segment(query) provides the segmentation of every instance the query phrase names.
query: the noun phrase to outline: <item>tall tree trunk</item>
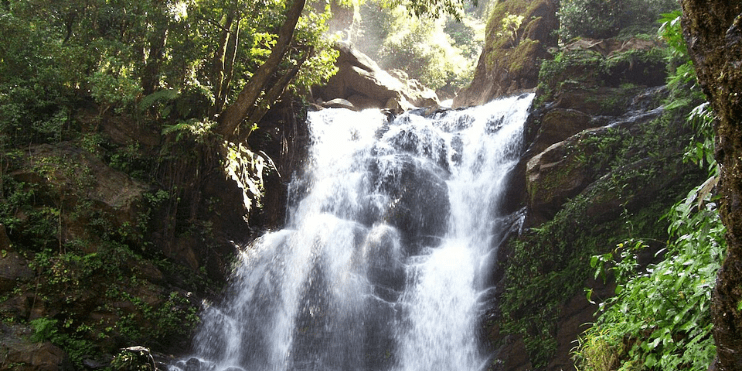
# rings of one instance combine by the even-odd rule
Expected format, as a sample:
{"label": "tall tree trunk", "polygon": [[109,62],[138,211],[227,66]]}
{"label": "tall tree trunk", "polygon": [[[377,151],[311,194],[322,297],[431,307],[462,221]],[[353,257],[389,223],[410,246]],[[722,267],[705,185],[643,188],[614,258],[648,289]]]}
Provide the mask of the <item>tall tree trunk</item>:
{"label": "tall tree trunk", "polygon": [[742,311],[738,310],[742,302],[742,0],[682,0],[684,36],[697,71],[698,79],[718,118],[716,125],[716,158],[720,165],[721,175],[720,187],[721,193],[720,214],[727,231],[726,238],[728,245],[727,255],[718,274],[711,307],[714,328],[713,332],[717,348],[716,370],[725,371],[742,370]]}
{"label": "tall tree trunk", "polygon": [[[264,99],[269,102],[275,102],[282,96],[287,86],[296,75],[305,61],[311,57],[314,51],[314,47],[308,47],[301,59],[297,61],[295,65],[281,76],[264,95]],[[248,122],[259,122],[266,114],[270,107],[267,105],[260,105],[249,110],[246,118]],[[245,141],[250,133],[250,131],[243,131],[241,132],[238,130],[235,136],[237,142]]]}
{"label": "tall tree trunk", "polygon": [[143,93],[146,95],[153,93],[160,84],[160,76],[159,78],[161,64],[164,54],[168,33],[168,24],[155,25],[155,34],[150,44],[148,56],[142,77],[142,81]]}
{"label": "tall tree trunk", "polygon": [[219,25],[222,27],[222,31],[217,49],[216,50],[213,57],[211,78],[214,89],[216,95],[215,99],[215,103],[210,112],[211,115],[221,111],[225,98],[222,96],[224,79],[224,72],[226,64],[226,58],[230,37],[232,25],[234,18],[233,14],[227,14]]}
{"label": "tall tree trunk", "polygon": [[235,23],[234,30],[230,35],[227,45],[227,52],[223,76],[223,80],[219,94],[219,98],[216,103],[218,112],[220,112],[224,107],[229,92],[229,88],[234,74],[234,66],[237,54],[239,42],[240,24],[240,18],[237,18]]}
{"label": "tall tree trunk", "polygon": [[279,65],[292,42],[294,30],[303,10],[306,0],[294,0],[286,15],[286,19],[279,30],[278,39],[268,58],[258,69],[237,97],[236,101],[226,108],[219,118],[219,125],[216,131],[227,139],[233,136],[237,128],[245,119],[248,113],[256,103],[262,92],[266,89],[273,75],[278,71]]}

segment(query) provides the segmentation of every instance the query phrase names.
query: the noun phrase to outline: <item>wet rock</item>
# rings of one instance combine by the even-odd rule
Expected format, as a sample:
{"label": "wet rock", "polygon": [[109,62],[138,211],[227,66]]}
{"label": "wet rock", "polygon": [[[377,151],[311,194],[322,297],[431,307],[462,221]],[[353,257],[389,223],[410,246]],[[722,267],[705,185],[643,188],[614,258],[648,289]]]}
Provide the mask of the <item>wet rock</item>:
{"label": "wet rock", "polygon": [[186,361],[185,366],[185,371],[201,371],[201,363],[199,359],[195,358],[191,358]]}
{"label": "wet rock", "polygon": [[[381,174],[378,169],[386,168],[374,163],[378,170],[371,172],[379,176],[376,184],[380,184],[381,189],[394,201],[384,216],[387,223],[398,228],[404,239],[408,241],[417,241],[424,244],[435,241],[425,237],[439,236],[444,233],[447,223],[447,218],[449,207],[447,186],[443,177],[444,172],[436,166],[419,162],[408,156],[399,156],[394,160],[397,161],[392,170],[388,168]],[[417,251],[410,251],[414,255]]]}
{"label": "wet rock", "polygon": [[444,139],[432,132],[421,132],[413,130],[402,129],[393,137],[389,139],[389,143],[396,149],[418,155],[429,159],[442,168],[448,170],[447,155],[447,148]]}
{"label": "wet rock", "polygon": [[[356,110],[361,110],[373,108],[379,108],[379,101],[375,99],[359,94],[355,94],[347,98],[350,102],[358,109]],[[394,100],[394,98],[389,98],[390,100]]]}
{"label": "wet rock", "polygon": [[568,199],[577,195],[593,181],[593,175],[590,169],[585,166],[586,164],[576,151],[569,150],[574,144],[577,138],[554,144],[528,161],[526,169],[526,186],[528,194],[528,202],[529,208],[532,212],[532,218],[539,221],[547,220],[555,214]]}
{"label": "wet rock", "polygon": [[356,106],[354,106],[350,101],[341,98],[331,99],[330,101],[321,103],[320,106],[326,108],[343,108],[356,111]]}
{"label": "wet rock", "polygon": [[364,260],[369,262],[366,268],[366,275],[369,281],[374,285],[378,296],[386,300],[391,301],[396,300],[399,291],[403,290],[405,275],[404,266],[402,262],[403,258],[401,248],[398,242],[398,234],[394,229],[380,225],[370,232],[366,240],[364,247]]}
{"label": "wet rock", "polygon": [[82,361],[84,368],[91,370],[95,370],[102,369],[108,367],[108,364],[97,360],[91,359],[86,359]]}

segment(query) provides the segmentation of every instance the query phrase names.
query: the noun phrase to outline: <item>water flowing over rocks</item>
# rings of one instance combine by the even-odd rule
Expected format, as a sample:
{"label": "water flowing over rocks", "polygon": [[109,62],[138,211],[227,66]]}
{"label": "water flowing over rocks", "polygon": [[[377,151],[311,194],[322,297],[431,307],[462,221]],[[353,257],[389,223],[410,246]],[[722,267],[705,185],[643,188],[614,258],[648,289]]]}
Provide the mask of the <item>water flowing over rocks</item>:
{"label": "water flowing over rocks", "polygon": [[343,109],[327,109],[310,114],[311,145],[305,171],[299,180],[302,198],[292,205],[286,228],[266,234],[246,249],[223,304],[209,306],[203,316],[203,324],[194,342],[195,355],[174,363],[170,368],[184,371],[273,369],[280,370],[420,370],[443,369],[478,370],[486,360],[474,335],[490,284],[498,245],[522,220],[522,214],[504,213],[502,206],[509,173],[517,163],[522,149],[523,123],[533,95],[526,95],[463,111],[441,111],[428,118],[412,113],[390,120],[381,111],[356,113]]}

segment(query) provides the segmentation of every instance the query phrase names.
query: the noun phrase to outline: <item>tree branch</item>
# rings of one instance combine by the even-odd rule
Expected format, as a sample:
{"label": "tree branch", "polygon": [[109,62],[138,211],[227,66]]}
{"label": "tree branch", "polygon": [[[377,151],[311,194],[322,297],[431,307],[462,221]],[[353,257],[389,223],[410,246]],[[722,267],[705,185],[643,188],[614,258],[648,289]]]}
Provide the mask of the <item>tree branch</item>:
{"label": "tree branch", "polygon": [[232,137],[236,129],[245,119],[250,109],[254,106],[261,94],[266,89],[271,78],[278,70],[280,63],[292,42],[294,30],[303,10],[306,0],[295,0],[287,13],[286,19],[279,30],[277,42],[268,58],[258,69],[248,83],[239,94],[237,100],[225,109],[219,118],[218,123],[217,132],[227,138]]}

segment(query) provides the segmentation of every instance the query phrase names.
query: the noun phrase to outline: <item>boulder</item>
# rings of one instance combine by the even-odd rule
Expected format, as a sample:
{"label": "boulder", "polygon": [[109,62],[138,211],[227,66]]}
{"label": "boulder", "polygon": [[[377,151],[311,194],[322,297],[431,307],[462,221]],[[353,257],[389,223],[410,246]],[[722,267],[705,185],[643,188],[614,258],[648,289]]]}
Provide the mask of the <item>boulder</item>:
{"label": "boulder", "polygon": [[435,92],[422,86],[418,81],[408,79],[402,74],[395,72],[396,77],[380,68],[375,62],[346,42],[339,42],[334,46],[340,53],[336,63],[339,71],[322,86],[315,86],[312,91],[315,98],[325,101],[332,101],[339,98],[351,102],[356,109],[377,108],[391,108],[400,112],[416,107],[425,107],[438,106],[439,102]]}
{"label": "boulder", "polygon": [[[17,281],[28,280],[34,277],[34,271],[28,266],[28,261],[16,252],[6,250],[4,247],[0,251],[0,296],[12,290],[16,286]],[[3,230],[0,230],[0,234],[2,234]]]}
{"label": "boulder", "polygon": [[73,369],[66,353],[60,348],[49,342],[35,343],[28,340],[30,334],[32,330],[26,327],[18,325],[10,325],[0,324],[0,371],[72,371]]}
{"label": "boulder", "polygon": [[556,108],[549,111],[543,116],[539,133],[530,148],[535,153],[539,153],[543,151],[551,145],[565,140],[571,136],[594,126],[595,122],[590,115],[574,109]]}
{"label": "boulder", "polygon": [[395,201],[394,205],[387,210],[383,218],[388,223],[398,229],[403,239],[407,241],[411,249],[408,254],[413,255],[417,253],[417,248],[423,245],[429,246],[439,240],[434,236],[440,236],[446,230],[448,209],[450,209],[447,185],[445,181],[445,171],[432,164],[419,163],[410,156],[400,156],[396,159],[401,163],[394,166],[394,170],[388,170],[383,173],[379,170],[386,167],[380,164],[372,164],[375,178],[374,183],[381,184],[382,191]]}
{"label": "boulder", "polygon": [[528,217],[533,220],[542,221],[547,220],[555,214],[568,199],[577,195],[593,181],[594,177],[591,170],[578,151],[571,150],[579,140],[579,136],[575,136],[566,140],[552,145],[529,160],[526,167],[526,187],[528,195],[528,205],[533,214]]}
{"label": "boulder", "polygon": [[348,100],[340,98],[336,98],[329,101],[320,103],[320,106],[324,108],[343,108],[351,110],[356,110],[356,106]]}
{"label": "boulder", "polygon": [[[43,144],[29,149],[21,170],[14,171],[9,175],[20,181],[41,186],[50,198],[47,202],[70,212],[62,213],[64,228],[63,240],[68,241],[76,238],[95,239],[88,225],[90,216],[94,214],[106,219],[110,224],[109,228],[116,228],[126,225],[136,225],[139,205],[149,187],[133,179],[126,174],[108,166],[95,156],[67,142],[54,145]],[[80,201],[89,203],[84,209],[89,215],[74,215],[73,211]]]}

